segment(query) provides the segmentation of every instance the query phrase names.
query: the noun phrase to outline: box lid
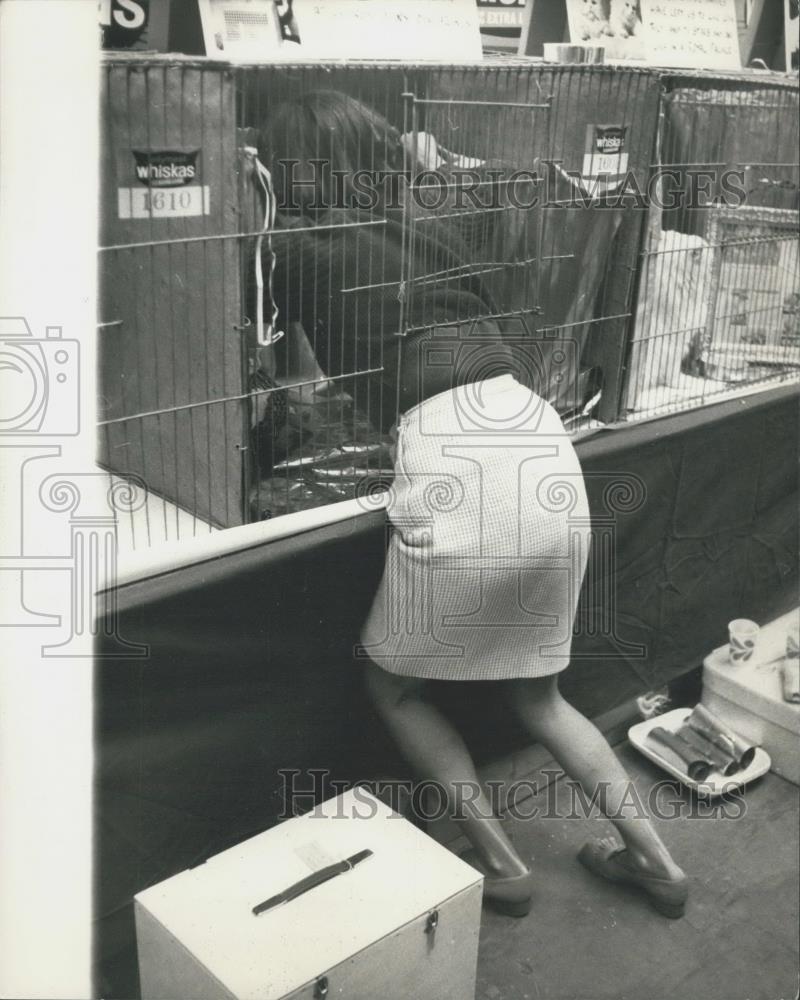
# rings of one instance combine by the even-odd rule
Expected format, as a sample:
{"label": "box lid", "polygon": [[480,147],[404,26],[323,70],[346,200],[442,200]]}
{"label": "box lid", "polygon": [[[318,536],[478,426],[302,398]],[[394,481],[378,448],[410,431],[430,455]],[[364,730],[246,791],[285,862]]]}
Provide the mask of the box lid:
{"label": "box lid", "polygon": [[729,657],[727,644],[716,649],[704,660],[703,685],[754,714],[799,735],[800,731],[800,705],[784,701],[782,695],[781,664],[785,650],[786,633],[797,622],[800,609],[795,609],[765,626],[760,632],[753,657],[747,662],[732,663]]}
{"label": "box lid", "polygon": [[[481,883],[483,876],[366,791],[356,787],[303,816],[291,819],[135,896],[137,903],[149,912],[235,996],[281,998],[468,887]],[[251,908],[327,865],[366,849],[374,851],[372,857],[290,902],[254,916]]]}

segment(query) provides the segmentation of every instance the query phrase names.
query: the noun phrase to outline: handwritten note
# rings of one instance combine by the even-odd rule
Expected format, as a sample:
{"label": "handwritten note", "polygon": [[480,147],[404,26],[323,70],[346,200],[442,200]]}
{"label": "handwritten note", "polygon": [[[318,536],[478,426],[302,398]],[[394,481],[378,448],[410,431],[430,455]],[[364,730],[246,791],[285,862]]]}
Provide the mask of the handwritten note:
{"label": "handwritten note", "polygon": [[734,0],[640,0],[647,61],[653,65],[723,70],[741,68],[735,4]]}
{"label": "handwritten note", "polygon": [[295,0],[294,5],[303,57],[348,59],[459,60],[480,60],[482,55],[477,7],[474,0],[334,0]]}

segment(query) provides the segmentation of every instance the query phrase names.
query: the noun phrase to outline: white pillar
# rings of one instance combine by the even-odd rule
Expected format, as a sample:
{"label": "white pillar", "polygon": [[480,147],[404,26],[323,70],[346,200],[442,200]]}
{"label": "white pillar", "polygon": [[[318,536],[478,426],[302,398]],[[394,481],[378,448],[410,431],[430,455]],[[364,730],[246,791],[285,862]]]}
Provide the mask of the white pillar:
{"label": "white pillar", "polygon": [[[20,507],[26,513],[40,502],[37,495],[22,495],[15,449],[53,447],[57,457],[43,456],[32,465],[72,475],[90,466],[94,452],[94,345],[98,180],[98,0],[0,0],[0,318],[24,317],[38,346],[22,347],[52,369],[45,402],[49,409],[41,431],[22,435],[9,425],[7,411],[0,417],[0,556],[29,557],[39,564],[48,546],[48,538],[21,539]],[[90,996],[92,687],[91,635],[85,633],[83,655],[68,660],[43,658],[42,645],[53,640],[53,627],[38,627],[35,618],[24,627],[0,627],[0,802],[0,956],[0,992],[3,996],[81,998]],[[47,572],[22,570],[23,592],[41,614],[52,613]],[[11,404],[6,390],[17,375],[8,367],[0,372],[0,409]],[[55,411],[72,392],[72,412],[63,420]],[[63,548],[63,524],[56,519],[58,549]],[[59,329],[68,346],[54,344]],[[19,589],[14,585],[9,596],[19,602]],[[80,434],[76,433],[76,406],[80,413]],[[10,327],[0,327],[0,341]]]}

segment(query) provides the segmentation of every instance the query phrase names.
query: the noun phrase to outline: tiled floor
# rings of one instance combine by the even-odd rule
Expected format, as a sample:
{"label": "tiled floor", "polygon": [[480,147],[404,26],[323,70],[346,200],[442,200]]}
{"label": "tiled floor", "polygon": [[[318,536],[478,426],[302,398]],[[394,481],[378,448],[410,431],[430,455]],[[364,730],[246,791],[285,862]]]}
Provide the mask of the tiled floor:
{"label": "tiled floor", "polygon": [[[681,865],[692,877],[691,897],[684,918],[673,922],[652,911],[637,891],[600,882],[578,865],[574,855],[588,836],[603,836],[612,829],[600,819],[564,818],[570,809],[569,788],[559,780],[555,811],[563,818],[514,819],[508,826],[517,847],[539,874],[539,891],[532,912],[524,919],[507,918],[484,909],[476,1000],[753,1000],[794,1000],[798,989],[798,838],[800,789],[770,773],[724,806],[710,811],[672,784],[661,786],[658,795],[662,813],[680,812],[679,818],[658,820],[659,831]],[[626,743],[617,748],[643,801],[665,775]],[[546,810],[544,793],[536,803]]]}

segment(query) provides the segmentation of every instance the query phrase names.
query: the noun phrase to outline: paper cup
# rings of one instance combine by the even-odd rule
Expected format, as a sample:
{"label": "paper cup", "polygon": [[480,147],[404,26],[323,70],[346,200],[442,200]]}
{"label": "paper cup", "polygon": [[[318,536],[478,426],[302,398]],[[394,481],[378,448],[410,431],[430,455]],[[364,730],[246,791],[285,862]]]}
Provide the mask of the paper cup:
{"label": "paper cup", "polygon": [[749,660],[753,654],[757,637],[760,630],[759,625],[751,620],[743,619],[735,619],[728,624],[729,635],[729,656],[732,663],[743,663]]}

